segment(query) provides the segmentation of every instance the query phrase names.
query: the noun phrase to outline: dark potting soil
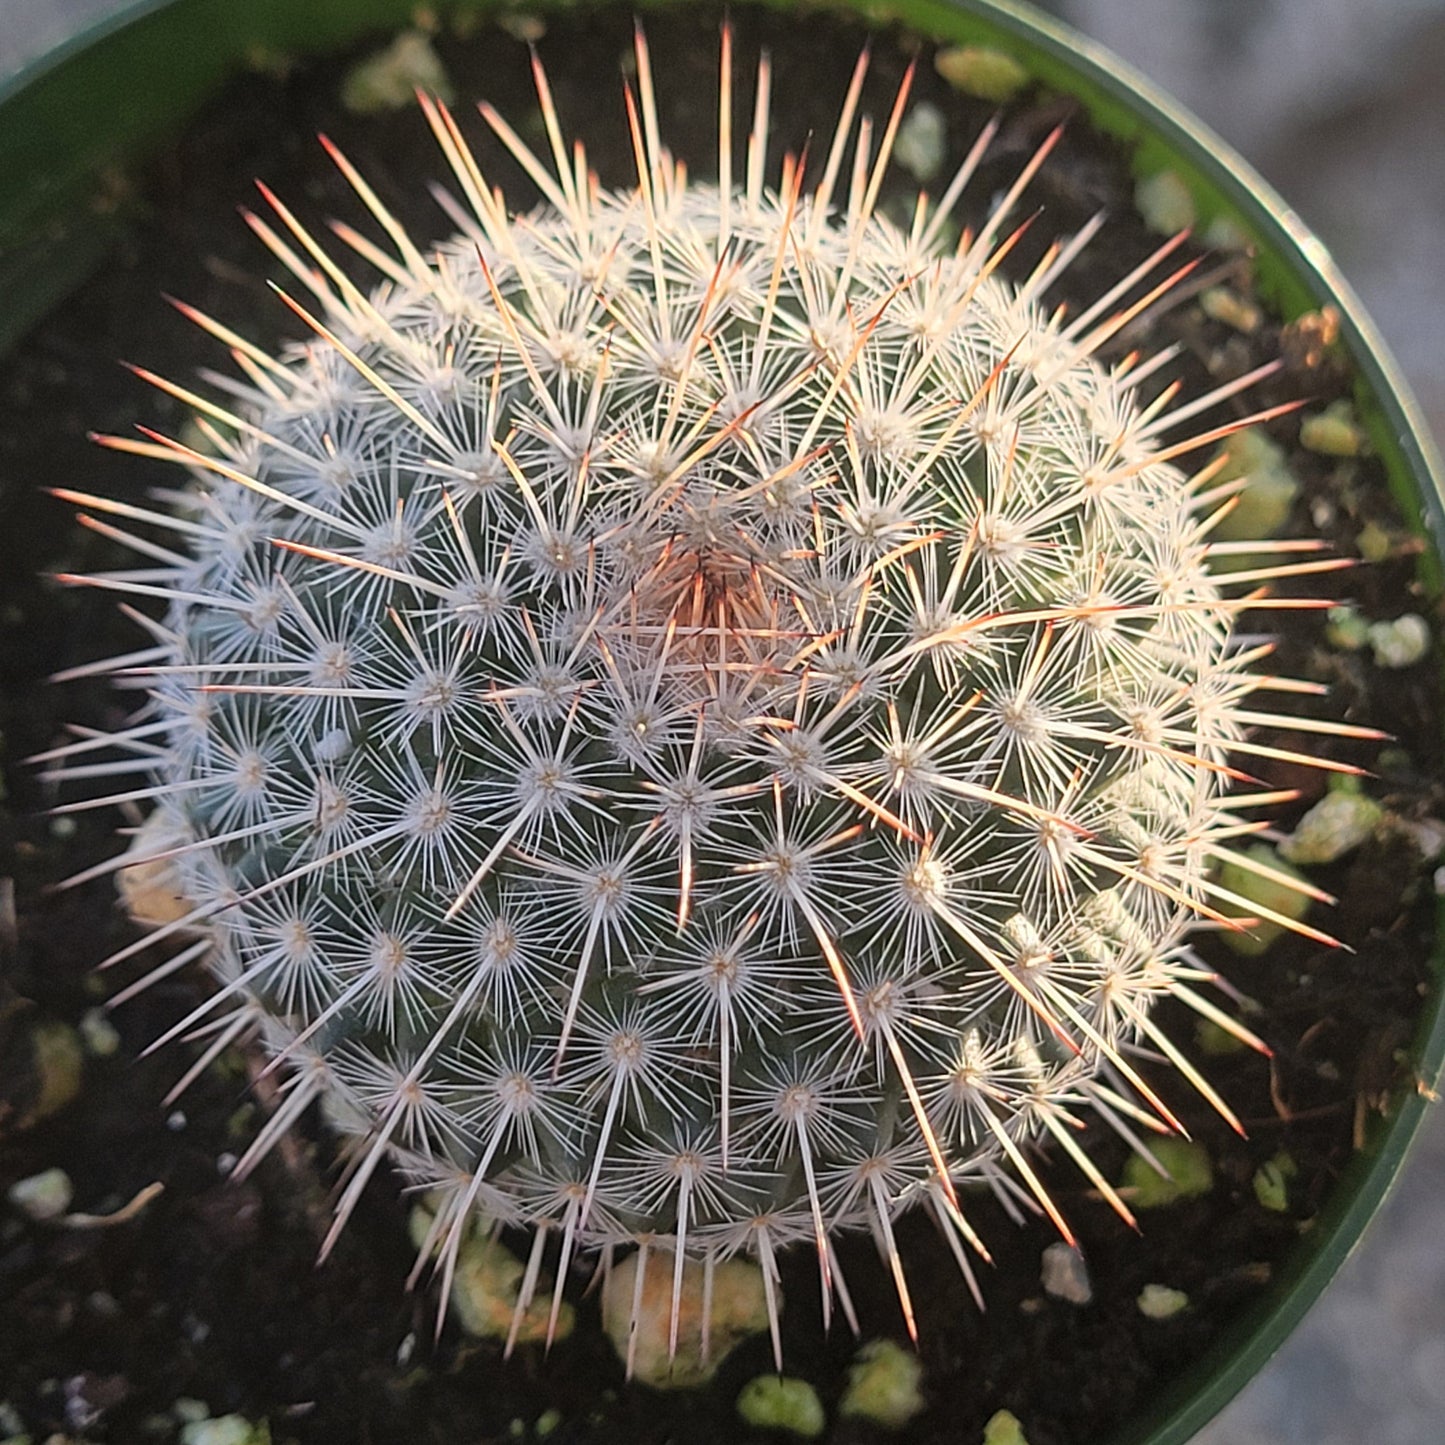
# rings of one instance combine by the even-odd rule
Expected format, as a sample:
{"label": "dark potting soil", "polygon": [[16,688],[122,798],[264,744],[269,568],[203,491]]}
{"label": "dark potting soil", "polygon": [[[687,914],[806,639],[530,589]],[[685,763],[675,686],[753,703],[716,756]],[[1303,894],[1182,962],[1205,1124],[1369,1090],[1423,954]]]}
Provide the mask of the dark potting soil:
{"label": "dark potting soil", "polygon": [[[97,1442],[172,1438],[178,1397],[268,1420],[275,1441],[476,1442],[528,1439],[543,1412],[557,1411],[549,1441],[721,1443],[755,1438],[733,1412],[741,1383],[772,1368],[765,1339],[741,1347],[706,1390],[661,1395],[626,1383],[587,1299],[575,1334],[547,1355],[466,1341],[451,1324],[433,1346],[434,1298],[404,1285],[412,1260],[398,1187],[380,1176],[325,1266],[314,1263],[336,1165],[332,1141],[315,1125],[240,1186],[223,1177],[263,1122],[239,1054],[226,1054],[174,1105],[161,1102],[195,1053],[182,1045],[139,1056],[194,1000],[188,975],[167,979],[112,1015],[119,1047],[86,1057],[81,1094],[52,1119],[21,1129],[37,1088],[32,1042],[38,1017],[74,1024],[158,957],[97,977],[93,964],[131,936],[106,881],[58,894],[46,886],[111,853],[116,810],[51,821],[40,810],[55,800],[20,759],[61,740],[64,723],[116,727],[128,700],[105,683],[44,684],[53,669],[143,645],[136,629],[93,592],[67,590],[37,574],[125,565],[122,554],[39,490],[56,485],[130,498],[171,477],[88,444],[88,431],[127,433],[138,419],[175,434],[184,412],[115,365],[120,357],[182,381],[225,358],[159,298],[179,295],[265,345],[298,331],[261,279],[275,269],[235,213],[259,175],[319,230],[330,215],[358,224],[359,205],[312,137],[330,133],[419,240],[450,230],[423,183],[443,170],[424,122],[412,109],[358,118],[336,100],[348,62],[269,59],[208,108],[173,152],[106,190],[119,241],[105,265],[0,365],[0,659],[7,796],[0,803],[1,876],[14,879],[14,912],[0,894],[0,1187],[55,1165],[73,1180],[76,1210],[105,1215],[159,1181],[165,1188],[124,1222],[89,1228],[0,1214],[0,1396],[37,1440],[56,1430]],[[975,1442],[995,1410],[1012,1409],[1033,1445],[1092,1445],[1133,1414],[1254,1304],[1326,1199],[1401,1074],[1429,975],[1434,904],[1428,869],[1401,830],[1386,829],[1346,859],[1312,874],[1340,903],[1315,917],[1353,951],[1284,938],[1261,959],[1243,959],[1209,936],[1199,948],[1258,1008],[1247,1021],[1273,1048],[1272,1061],[1247,1051],[1202,1060],[1209,1077],[1247,1124],[1242,1140],[1167,1067],[1145,1072],[1211,1156],[1217,1182],[1207,1195],[1144,1214],[1136,1237],[1071,1169],[1043,1160],[1048,1185],[1081,1238],[1095,1293],[1085,1308],[1043,1294],[1039,1256],[1055,1236],[1046,1221],[1015,1227],[991,1198],[969,1204],[998,1264],[982,1273],[988,1311],[974,1309],[944,1245],[928,1223],[906,1217],[899,1231],[919,1313],[927,1413],[907,1428],[912,1442]],[[959,220],[972,220],[1060,120],[1065,136],[1030,190],[1040,214],[1008,263],[1016,275],[1102,206],[1111,222],[1065,283],[1071,299],[1090,300],[1159,243],[1135,216],[1128,159],[1065,100],[1029,89],[1006,109],[997,141]],[[1293,702],[1391,730],[1391,744],[1275,736],[1371,768],[1370,790],[1401,820],[1441,814],[1437,684],[1431,664],[1383,671],[1368,654],[1325,647],[1319,612],[1255,612],[1249,626],[1279,631],[1279,671],[1328,683],[1331,697]],[[1417,547],[1386,494],[1377,461],[1328,459],[1302,449],[1294,414],[1269,424],[1305,488],[1286,529],[1353,557],[1362,529],[1387,538],[1386,560],[1290,588],[1352,598],[1367,618],[1432,608],[1414,581]],[[1114,352],[1179,344],[1174,371],[1194,393],[1283,353],[1286,368],[1204,424],[1295,398],[1316,407],[1348,393],[1350,378],[1334,354],[1268,319],[1247,335],[1205,315],[1195,277],[1116,341]],[[828,136],[862,35],[855,23],[819,11],[797,21],[740,7],[733,12],[744,64],[765,44],[776,62],[774,156]],[[620,10],[549,19],[538,43],[566,128],[584,136],[605,182],[625,185],[632,165],[617,77],[630,47],[630,15]],[[715,142],[717,12],[698,6],[648,16],[667,138],[706,175]],[[833,1414],[856,1345],[845,1328],[821,1335],[814,1268],[803,1255],[786,1260],[785,1367],[818,1387],[837,1442],[883,1438],[874,1427]],[[486,96],[515,121],[535,114],[524,43],[509,32],[485,28],[434,42],[460,97]],[[994,108],[956,95],[936,76],[930,47],[891,32],[875,39],[866,108],[883,117],[910,55],[920,55],[914,95],[947,115],[950,172]],[[890,1281],[867,1242],[840,1251],[867,1335],[905,1336]],[[1267,786],[1301,790],[1282,827],[1322,794],[1321,773],[1259,758],[1249,768]],[[1249,257],[1189,243],[1201,277],[1252,298]],[[1283,1149],[1297,1165],[1283,1213],[1261,1207],[1251,1181]],[[462,123],[515,205],[530,200],[524,178],[473,118]],[[1147,1320],[1135,1300],[1150,1282],[1185,1291],[1189,1307],[1165,1321]],[[1126,1150],[1107,1130],[1090,1127],[1091,1147],[1109,1178],[1119,1178]],[[1161,1022],[1196,1055],[1193,1016],[1166,1007]]]}

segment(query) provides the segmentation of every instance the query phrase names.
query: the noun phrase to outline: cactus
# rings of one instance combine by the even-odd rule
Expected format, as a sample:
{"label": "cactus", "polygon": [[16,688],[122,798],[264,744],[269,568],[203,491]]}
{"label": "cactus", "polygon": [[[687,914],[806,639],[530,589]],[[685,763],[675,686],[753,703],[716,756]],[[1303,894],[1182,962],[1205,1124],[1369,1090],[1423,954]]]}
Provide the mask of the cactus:
{"label": "cactus", "polygon": [[1130,1210],[1074,1137],[1085,1110],[1130,1138],[1129,1115],[1176,1122],[1129,1058],[1139,1042],[1166,1054],[1226,1117],[1233,1116],[1151,1017],[1170,995],[1257,1043],[1200,994],[1191,927],[1249,909],[1210,872],[1222,860],[1261,870],[1229,845],[1269,795],[1228,791],[1231,755],[1275,752],[1245,733],[1271,716],[1245,707],[1264,648],[1239,645],[1231,627],[1262,581],[1327,564],[1289,560],[1213,576],[1210,557],[1271,547],[1208,539],[1232,489],[1178,466],[1245,422],[1183,436],[1180,425],[1256,382],[1258,372],[1181,406],[1149,389],[1152,362],[1096,360],[1099,349],[1176,280],[1177,236],[1078,315],[1047,307],[1050,290],[1099,226],[1059,241],[1021,281],[1001,279],[1018,204],[1057,136],[1028,161],[981,230],[943,248],[951,211],[990,143],[989,125],[940,197],[900,226],[878,212],[880,188],[909,89],[906,80],[874,150],[858,66],[817,169],[790,157],[769,185],[766,59],[742,171],[734,174],[732,40],[722,39],[717,182],[695,183],[663,148],[642,32],[627,97],[638,181],[610,194],[566,146],[540,65],[535,72],[551,167],[486,105],[481,114],[541,192],[536,210],[510,217],[444,105],[421,101],[455,181],[455,236],[428,253],[410,239],[338,149],[328,147],[391,247],[337,229],[381,279],[364,290],[275,197],[251,225],[297,279],[309,339],[275,358],[198,311],[243,373],[223,402],[146,374],[193,410],[199,441],[101,439],[190,475],[168,511],[66,493],[144,557],[140,570],[74,579],[164,603],[147,647],[112,664],[149,677],[146,707],[124,731],[55,750],[62,775],[129,774],[156,809],[132,851],[107,867],[161,869],[164,886],[127,958],[161,939],[187,943],[157,974],[202,957],[216,985],[171,1034],[211,1033],[208,1053],[253,1037],[284,1071],[283,1099],[238,1167],[244,1175],[316,1099],[353,1146],[327,1250],[383,1159],[433,1196],[426,1254],[448,1276],[473,1216],[535,1232],[519,1319],[550,1245],[559,1286],[579,1254],[636,1245],[672,1272],[673,1346],[684,1262],[751,1254],[761,1264],[777,1349],[777,1252],[801,1240],[817,1253],[822,1312],[852,1311],[832,1239],[871,1230],[915,1327],[894,1221],[912,1208],[934,1215],[976,1297],[967,1185],[1034,1201],[1073,1237],[1029,1158],[1053,1140],[1126,1220]]}

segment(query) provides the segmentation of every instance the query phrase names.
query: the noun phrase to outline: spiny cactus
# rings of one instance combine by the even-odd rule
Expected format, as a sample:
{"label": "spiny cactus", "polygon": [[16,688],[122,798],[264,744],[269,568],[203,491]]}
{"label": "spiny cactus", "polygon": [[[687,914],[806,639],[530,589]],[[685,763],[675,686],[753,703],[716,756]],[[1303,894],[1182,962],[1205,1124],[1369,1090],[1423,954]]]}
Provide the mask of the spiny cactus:
{"label": "spiny cactus", "polygon": [[282,297],[314,335],[276,358],[199,312],[241,370],[224,404],[149,376],[192,409],[202,441],[102,439],[190,474],[168,511],[66,494],[147,534],[90,521],[143,554],[140,570],[78,579],[165,604],[146,647],[111,664],[149,688],[132,725],[52,753],[64,776],[137,775],[122,797],[156,802],[138,848],[108,868],[163,867],[176,895],[118,960],[168,938],[194,941],[132,989],[202,956],[217,986],[171,1034],[211,1033],[209,1053],[253,1036],[285,1072],[284,1099],[240,1164],[244,1174],[316,1099],[355,1143],[327,1249],[384,1158],[436,1202],[426,1253],[449,1275],[473,1215],[536,1233],[518,1319],[552,1241],[559,1286],[580,1251],[671,1249],[674,1326],[685,1258],[757,1257],[776,1326],[776,1253],[799,1240],[817,1252],[823,1313],[852,1309],[832,1241],[842,1230],[872,1231],[914,1321],[893,1224],[906,1209],[933,1213],[975,1294],[966,1186],[980,1183],[1064,1222],[1034,1168],[1035,1144],[1055,1141],[1126,1220],[1130,1211],[1075,1138],[1086,1109],[1123,1135],[1176,1122],[1130,1060],[1140,1042],[1168,1056],[1227,1118],[1229,1110],[1150,1017],[1167,995],[1255,1041],[1195,990],[1211,976],[1185,941],[1196,922],[1253,910],[1211,876],[1220,859],[1299,887],[1230,845],[1278,795],[1228,791],[1235,757],[1281,754],[1248,734],[1274,719],[1247,699],[1268,684],[1231,628],[1269,579],[1331,563],[1287,560],[1213,576],[1211,558],[1303,544],[1211,544],[1208,532],[1235,489],[1178,468],[1231,428],[1180,437],[1182,424],[1257,381],[1260,371],[1182,405],[1147,385],[1161,358],[1100,364],[1098,350],[1176,281],[1177,236],[1076,316],[1046,299],[1100,223],[1060,242],[1017,284],[1001,278],[1017,207],[1055,138],[1027,162],[982,229],[944,247],[949,216],[993,137],[988,126],[940,198],[901,227],[878,213],[880,189],[909,91],[905,80],[879,139],[859,110],[867,57],[857,64],[832,141],[767,183],[770,70],[761,62],[744,167],[735,174],[731,37],[723,35],[716,183],[696,183],[662,146],[646,42],[638,32],[636,86],[625,93],[638,181],[611,194],[564,140],[541,67],[535,73],[552,168],[486,105],[481,114],[541,192],[535,211],[510,216],[444,106],[421,102],[461,197],[445,202],[458,234],[428,253],[412,241],[338,150],[328,147],[392,248],[337,230],[382,279],[368,291],[267,191],[277,221],[249,220],[307,297]]}

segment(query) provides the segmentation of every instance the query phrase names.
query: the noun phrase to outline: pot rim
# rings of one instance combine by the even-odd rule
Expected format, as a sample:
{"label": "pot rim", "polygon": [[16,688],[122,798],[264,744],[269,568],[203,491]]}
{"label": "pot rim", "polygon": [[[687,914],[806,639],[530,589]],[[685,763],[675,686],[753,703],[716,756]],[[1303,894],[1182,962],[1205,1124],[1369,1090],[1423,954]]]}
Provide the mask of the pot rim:
{"label": "pot rim", "polygon": [[[1243,225],[1258,243],[1261,287],[1288,320],[1311,308],[1331,306],[1340,314],[1342,342],[1357,372],[1357,402],[1406,518],[1418,518],[1432,545],[1421,570],[1432,592],[1440,592],[1445,549],[1445,467],[1412,391],[1383,339],[1324,245],[1251,164],[1151,81],[1104,46],[1016,0],[831,0],[871,24],[899,22],[942,43],[985,43],[1019,59],[1034,80],[1077,97],[1095,125],[1134,145],[1136,167],[1144,174],[1167,168],[1178,170],[1199,204],[1202,222],[1224,215]],[[1337,1182],[1310,1235],[1297,1245],[1260,1302],[1220,1335],[1195,1365],[1160,1390],[1147,1407],[1112,1438],[1108,1445],[1183,1445],[1261,1370],[1352,1252],[1394,1182],[1445,1068],[1445,904],[1437,906],[1437,946],[1431,962],[1436,981],[1412,1046],[1417,1087],[1405,1089]],[[212,54],[206,91],[178,107],[187,116],[242,57],[245,38],[318,50],[408,20],[411,0],[245,0],[132,0],[57,43],[0,81],[0,155],[9,110],[36,101],[47,87],[79,83],[103,41],[213,12],[226,15],[219,39],[231,49],[220,64]],[[499,9],[497,0],[453,0],[452,10]],[[542,0],[537,9],[566,8],[566,0]],[[642,10],[684,0],[643,0]],[[763,0],[774,8],[791,8],[786,0]],[[14,339],[0,334],[0,354]]]}

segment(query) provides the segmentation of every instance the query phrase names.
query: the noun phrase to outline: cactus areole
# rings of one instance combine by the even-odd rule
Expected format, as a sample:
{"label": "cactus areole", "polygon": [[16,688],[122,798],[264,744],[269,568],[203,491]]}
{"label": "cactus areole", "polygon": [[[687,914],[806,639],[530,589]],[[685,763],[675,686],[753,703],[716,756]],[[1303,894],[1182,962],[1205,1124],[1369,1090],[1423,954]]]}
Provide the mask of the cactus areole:
{"label": "cactus areole", "polygon": [[[1232,627],[1275,578],[1325,564],[1269,556],[1303,545],[1210,541],[1237,483],[1215,484],[1214,430],[1188,425],[1261,374],[1179,400],[1148,356],[1102,364],[1099,349],[1176,281],[1177,236],[1084,309],[1057,307],[1049,292],[1101,224],[1059,239],[1022,280],[1000,276],[1051,137],[974,233],[950,231],[950,214],[991,141],[987,129],[939,196],[899,226],[876,206],[908,86],[876,129],[859,112],[866,56],[842,97],[836,134],[767,169],[768,64],[738,125],[730,37],[722,39],[716,178],[695,182],[664,148],[642,32],[627,101],[637,182],[608,193],[562,134],[540,66],[535,73],[546,140],[538,156],[486,105],[481,114],[536,184],[538,207],[512,215],[443,105],[421,101],[449,171],[453,239],[422,250],[335,148],[332,153],[389,245],[338,230],[381,279],[364,290],[277,198],[251,224],[296,280],[281,297],[309,327],[307,341],[272,357],[217,320],[190,313],[232,353],[239,374],[216,399],[149,377],[195,410],[190,438],[103,439],[189,477],[165,512],[80,497],[93,513],[138,523],[139,570],[83,580],[163,602],[145,647],[114,665],[149,675],[146,707],[116,736],[128,795],[155,805],[120,874],[151,931],[122,954],[168,938],[217,985],[173,1033],[260,1040],[284,1080],[281,1103],[239,1166],[244,1174],[315,1100],[355,1145],[330,1244],[383,1159],[431,1194],[435,1222],[424,1252],[448,1276],[473,1216],[523,1228],[551,1246],[558,1281],[584,1251],[669,1250],[675,1316],[684,1260],[752,1256],[762,1265],[777,1343],[776,1254],[796,1242],[817,1253],[823,1316],[851,1308],[832,1242],[841,1231],[871,1231],[914,1318],[894,1221],[914,1208],[934,1215],[975,1295],[970,1194],[980,1186],[1037,1204],[1071,1235],[1033,1166],[1040,1142],[1059,1148],[1127,1220],[1130,1211],[1085,1152],[1093,1132],[1176,1122],[1131,1061],[1145,1044],[1229,1112],[1151,1016],[1170,995],[1254,1041],[1208,1000],[1190,929],[1253,910],[1214,879],[1271,796],[1231,785],[1273,716],[1248,697],[1266,681]],[[1220,553],[1260,556],[1214,576]],[[83,775],[99,741],[69,748]]]}

